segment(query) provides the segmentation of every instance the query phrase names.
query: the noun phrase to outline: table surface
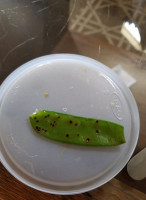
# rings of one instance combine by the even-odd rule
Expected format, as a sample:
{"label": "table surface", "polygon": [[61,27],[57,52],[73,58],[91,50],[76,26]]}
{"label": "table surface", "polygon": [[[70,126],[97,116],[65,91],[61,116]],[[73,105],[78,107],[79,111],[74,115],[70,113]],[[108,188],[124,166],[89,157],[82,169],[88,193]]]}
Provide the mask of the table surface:
{"label": "table surface", "polygon": [[[137,82],[130,87],[130,89],[134,96],[139,109],[140,119],[140,130],[139,139],[133,156],[140,151],[146,146],[146,91],[146,55],[145,51],[146,47],[146,40],[144,36],[146,28],[146,1],[133,1],[129,0],[125,1],[111,0],[112,1],[100,0],[94,0],[88,1],[74,0],[68,1],[64,0],[58,1],[48,0],[16,1],[0,1],[0,83],[15,69],[24,63],[34,58],[44,55],[55,53],[73,53],[87,56],[95,59],[101,62],[111,68],[120,64],[124,70],[130,74]],[[136,181],[129,177],[126,167],[115,177],[107,183],[100,187],[89,192],[71,196],[53,195],[37,191],[25,185],[17,180],[0,163],[0,200],[10,200],[17,199],[21,200],[30,199],[48,199],[52,200],[59,199],[98,199],[102,200],[109,199],[115,200],[119,199],[136,200],[146,200],[146,179]],[[138,42],[126,32],[121,32],[124,22],[134,23],[140,32],[141,42]]]}

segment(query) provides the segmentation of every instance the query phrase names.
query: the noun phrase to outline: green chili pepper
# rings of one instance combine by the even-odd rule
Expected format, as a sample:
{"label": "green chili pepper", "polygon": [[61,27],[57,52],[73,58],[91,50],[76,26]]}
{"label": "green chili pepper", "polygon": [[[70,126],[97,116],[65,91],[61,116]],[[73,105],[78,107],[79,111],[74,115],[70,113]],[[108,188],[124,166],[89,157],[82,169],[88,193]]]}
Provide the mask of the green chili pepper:
{"label": "green chili pepper", "polygon": [[124,127],[121,125],[108,121],[97,119],[75,116],[67,114],[50,111],[43,110],[29,116],[31,124],[34,130],[38,133],[50,139],[61,142],[80,145],[95,146],[111,146],[118,145],[124,143],[125,143],[124,132]]}

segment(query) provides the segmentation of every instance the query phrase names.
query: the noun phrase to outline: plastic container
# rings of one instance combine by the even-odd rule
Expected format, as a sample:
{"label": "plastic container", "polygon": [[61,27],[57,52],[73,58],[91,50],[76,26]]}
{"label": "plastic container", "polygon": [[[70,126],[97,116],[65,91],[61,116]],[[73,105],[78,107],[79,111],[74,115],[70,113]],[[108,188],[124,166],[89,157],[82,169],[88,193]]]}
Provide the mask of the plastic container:
{"label": "plastic container", "polygon": [[[98,187],[110,180],[118,173],[119,173],[129,160],[136,146],[139,134],[139,113],[133,96],[130,91],[120,79],[110,69],[99,62],[84,56],[68,54],[54,54],[37,58],[23,65],[10,74],[2,84],[0,88],[0,158],[2,163],[11,174],[22,182],[31,187],[41,191],[56,194],[74,194],[88,191]],[[51,141],[39,135],[32,130],[29,121],[28,116],[33,113],[36,109],[41,110],[42,109],[68,113],[74,115],[97,118],[112,121],[123,125],[125,129],[125,133],[126,143],[118,146],[110,147],[89,147],[66,144]]]}

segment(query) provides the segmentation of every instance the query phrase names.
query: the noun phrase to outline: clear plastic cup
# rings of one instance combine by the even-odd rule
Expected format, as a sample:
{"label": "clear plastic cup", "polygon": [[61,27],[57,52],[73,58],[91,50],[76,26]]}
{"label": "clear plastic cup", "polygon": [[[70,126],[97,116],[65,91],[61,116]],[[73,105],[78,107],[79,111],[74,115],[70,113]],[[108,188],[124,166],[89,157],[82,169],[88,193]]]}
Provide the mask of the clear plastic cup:
{"label": "clear plastic cup", "polygon": [[[119,173],[129,160],[136,146],[139,134],[139,115],[136,103],[133,96],[130,91],[126,86],[112,70],[99,62],[84,56],[69,54],[54,54],[37,58],[21,66],[8,76],[2,84],[0,88],[0,158],[2,163],[11,174],[19,180],[29,186],[38,190],[54,194],[75,194],[85,192],[91,190],[100,186],[112,179],[118,173]],[[110,147],[89,147],[66,144],[48,140],[34,132],[31,127],[29,121],[29,115],[36,110],[44,110],[42,109],[72,114],[73,115],[95,118],[112,121],[120,124],[124,126],[126,143],[118,146]]]}

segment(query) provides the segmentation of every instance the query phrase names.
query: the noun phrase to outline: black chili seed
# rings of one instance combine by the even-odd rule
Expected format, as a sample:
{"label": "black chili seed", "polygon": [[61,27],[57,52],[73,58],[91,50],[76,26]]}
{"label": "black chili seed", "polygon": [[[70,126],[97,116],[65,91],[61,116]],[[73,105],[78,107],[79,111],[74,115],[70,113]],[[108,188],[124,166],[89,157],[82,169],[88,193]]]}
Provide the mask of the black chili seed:
{"label": "black chili seed", "polygon": [[69,134],[66,134],[67,139],[69,136]]}
{"label": "black chili seed", "polygon": [[37,126],[36,125],[36,130],[39,131],[41,130],[41,128]]}
{"label": "black chili seed", "polygon": [[56,117],[59,118],[60,118],[60,116]]}
{"label": "black chili seed", "polygon": [[50,126],[54,127],[55,125],[52,123],[50,123]]}
{"label": "black chili seed", "polygon": [[48,115],[44,116],[44,118],[46,118],[50,116],[49,113]]}
{"label": "black chili seed", "polygon": [[39,122],[39,120],[36,120],[36,122]]}
{"label": "black chili seed", "polygon": [[90,140],[90,138],[87,138],[86,140],[87,144]]}
{"label": "black chili seed", "polygon": [[99,133],[99,130],[96,130],[96,134]]}
{"label": "black chili seed", "polygon": [[94,121],[97,123],[98,123],[98,120]]}
{"label": "black chili seed", "polygon": [[80,135],[81,134],[77,134],[78,138]]}
{"label": "black chili seed", "polygon": [[35,116],[34,119],[37,119]]}
{"label": "black chili seed", "polygon": [[47,132],[47,130],[43,130],[46,132]]}
{"label": "black chili seed", "polygon": [[78,126],[78,123],[75,123],[75,126]]}
{"label": "black chili seed", "polygon": [[72,120],[70,120],[69,123],[72,124]]}

